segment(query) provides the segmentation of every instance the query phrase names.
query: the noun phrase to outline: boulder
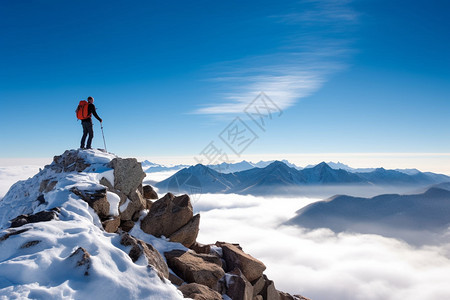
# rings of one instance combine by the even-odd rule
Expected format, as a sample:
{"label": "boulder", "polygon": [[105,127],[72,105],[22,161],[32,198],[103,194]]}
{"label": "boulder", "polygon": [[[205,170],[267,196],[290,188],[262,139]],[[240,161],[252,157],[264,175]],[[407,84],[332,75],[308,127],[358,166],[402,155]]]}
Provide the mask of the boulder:
{"label": "boulder", "polygon": [[156,191],[154,191],[153,187],[149,185],[145,185],[144,187],[143,185],[143,195],[145,199],[158,199],[158,195],[157,195]]}
{"label": "boulder", "polygon": [[84,190],[80,189],[76,187],[72,187],[71,192],[72,192],[88,203],[90,207],[92,207],[97,214],[102,219],[106,218],[109,214],[110,206],[106,196],[106,188],[100,188],[89,190],[90,189]]}
{"label": "boulder", "polygon": [[180,243],[189,248],[190,247],[194,244],[198,235],[199,229],[200,218],[200,214],[197,214],[186,224],[171,235],[169,237],[170,241]]}
{"label": "boulder", "polygon": [[262,276],[263,272],[266,268],[264,264],[260,261],[245,253],[240,249],[236,246],[228,243],[222,243],[221,246],[223,253],[223,257],[226,263],[228,270],[230,271],[236,268],[239,268],[247,279],[252,282]]}
{"label": "boulder", "polygon": [[154,202],[148,214],[141,222],[141,229],[147,233],[159,237],[163,235],[167,237],[171,236],[176,231],[189,222],[193,216],[193,209],[188,195],[184,195],[176,197],[172,193],[167,193],[164,197]]}
{"label": "boulder", "polygon": [[169,278],[169,272],[168,267],[164,259],[161,255],[153,246],[133,237],[127,233],[123,233],[121,237],[120,243],[125,246],[131,246],[130,250],[129,255],[133,262],[135,262],[142,256],[140,255],[145,255],[149,266],[153,267],[157,272],[161,279],[165,278]]}
{"label": "boulder", "polygon": [[140,163],[134,158],[128,158],[124,159],[120,158],[115,158],[110,162],[110,166],[114,169],[114,188],[128,195],[132,192],[136,191],[141,184],[146,175],[143,171]]}
{"label": "boulder", "polygon": [[105,231],[110,233],[114,233],[118,230],[119,224],[120,226],[121,221],[119,216],[116,216],[102,222],[103,227]]}
{"label": "boulder", "polygon": [[196,300],[222,300],[222,296],[217,292],[201,284],[195,283],[191,283],[180,286],[178,289],[182,292],[184,297],[186,298],[190,298]]}
{"label": "boulder", "polygon": [[233,300],[253,300],[253,288],[251,284],[245,277],[240,270],[236,268],[231,272],[226,274],[226,278],[227,290],[226,294]]}
{"label": "boulder", "polygon": [[218,281],[223,277],[225,273],[221,267],[220,258],[212,255],[204,254],[197,254],[193,252],[180,250],[175,250],[165,253],[168,265],[180,278],[189,283],[197,283],[202,284],[214,290],[218,290]]}

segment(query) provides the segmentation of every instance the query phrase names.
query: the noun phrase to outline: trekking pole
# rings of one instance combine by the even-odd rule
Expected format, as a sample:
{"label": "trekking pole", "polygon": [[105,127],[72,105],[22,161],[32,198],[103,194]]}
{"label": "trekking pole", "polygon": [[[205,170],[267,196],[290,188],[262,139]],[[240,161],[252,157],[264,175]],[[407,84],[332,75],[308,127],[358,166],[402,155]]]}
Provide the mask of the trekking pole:
{"label": "trekking pole", "polygon": [[101,127],[104,144],[105,150],[107,152],[106,144],[103,130],[103,126],[101,122]]}

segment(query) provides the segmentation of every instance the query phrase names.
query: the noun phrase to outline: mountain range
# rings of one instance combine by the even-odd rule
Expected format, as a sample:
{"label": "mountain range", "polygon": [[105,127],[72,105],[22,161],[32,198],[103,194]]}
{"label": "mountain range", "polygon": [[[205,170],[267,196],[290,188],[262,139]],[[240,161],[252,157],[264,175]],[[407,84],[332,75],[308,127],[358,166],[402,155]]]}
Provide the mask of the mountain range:
{"label": "mountain range", "polygon": [[159,189],[175,192],[225,193],[250,194],[258,195],[277,194],[288,194],[301,192],[307,186],[339,186],[346,185],[367,187],[380,186],[411,186],[418,187],[450,181],[450,177],[439,174],[418,172],[414,174],[407,174],[403,172],[378,168],[370,172],[352,172],[342,169],[334,169],[324,162],[312,167],[299,170],[280,161],[275,161],[262,168],[256,167],[248,170],[230,173],[222,173],[201,164],[182,169],[170,177],[156,184]]}

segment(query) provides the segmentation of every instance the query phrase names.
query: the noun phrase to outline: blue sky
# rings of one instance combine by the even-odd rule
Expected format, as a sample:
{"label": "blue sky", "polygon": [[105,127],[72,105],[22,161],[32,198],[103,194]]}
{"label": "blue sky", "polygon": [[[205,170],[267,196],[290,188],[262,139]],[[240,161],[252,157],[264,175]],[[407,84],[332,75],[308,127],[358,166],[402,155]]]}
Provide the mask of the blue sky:
{"label": "blue sky", "polygon": [[[49,157],[79,146],[81,127],[74,114],[78,101],[92,95],[103,121],[108,150],[122,156],[145,157],[179,156],[202,157],[210,143],[236,161],[248,155],[317,153],[450,153],[450,19],[450,1],[325,0],[309,1],[134,1],[7,1],[0,2],[0,97],[2,105],[0,158]],[[237,157],[223,133],[237,117],[255,137]],[[259,127],[244,111],[262,91],[276,108],[271,118],[266,114],[264,128]],[[95,120],[94,147],[103,147],[100,128]]]}

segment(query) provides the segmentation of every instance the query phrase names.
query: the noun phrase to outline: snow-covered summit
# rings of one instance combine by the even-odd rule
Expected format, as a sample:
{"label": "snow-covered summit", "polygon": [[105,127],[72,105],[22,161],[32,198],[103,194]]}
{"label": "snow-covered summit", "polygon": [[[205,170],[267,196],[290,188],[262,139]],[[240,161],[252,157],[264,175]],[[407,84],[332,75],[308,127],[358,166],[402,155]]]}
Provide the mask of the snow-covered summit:
{"label": "snow-covered summit", "polygon": [[[102,221],[96,211],[72,191],[101,190],[105,188],[100,182],[102,178],[114,183],[113,172],[110,164],[117,156],[97,150],[69,150],[60,156],[55,156],[53,163],[48,165],[32,178],[15,183],[0,202],[0,219],[1,223],[0,242],[0,298],[15,299],[141,299],[183,299],[182,294],[167,279],[161,280],[155,268],[149,268],[147,259],[142,257],[135,264],[127,254],[131,247],[121,244],[121,235],[109,233],[103,229]],[[118,199],[109,196],[108,202],[111,215],[118,214]],[[160,248],[183,248],[180,244],[171,243],[161,240]],[[55,212],[50,219],[45,219],[41,222],[35,217],[51,211]]]}

